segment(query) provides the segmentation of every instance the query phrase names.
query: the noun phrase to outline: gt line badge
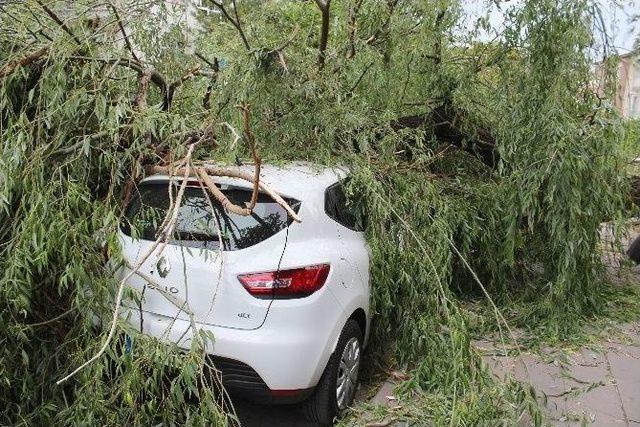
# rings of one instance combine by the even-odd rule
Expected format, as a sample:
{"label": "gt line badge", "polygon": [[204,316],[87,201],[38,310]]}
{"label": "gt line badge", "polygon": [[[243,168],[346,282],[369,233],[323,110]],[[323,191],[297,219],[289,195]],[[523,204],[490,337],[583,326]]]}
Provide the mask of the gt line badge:
{"label": "gt line badge", "polygon": [[170,271],[171,267],[169,262],[166,257],[162,256],[158,261],[156,265],[157,271],[161,278],[165,278],[168,274]]}

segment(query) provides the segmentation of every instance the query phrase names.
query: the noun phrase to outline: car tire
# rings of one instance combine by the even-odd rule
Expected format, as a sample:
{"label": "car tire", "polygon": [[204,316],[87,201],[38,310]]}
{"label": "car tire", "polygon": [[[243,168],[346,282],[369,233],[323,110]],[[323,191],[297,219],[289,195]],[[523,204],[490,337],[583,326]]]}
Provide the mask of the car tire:
{"label": "car tire", "polygon": [[[309,399],[303,403],[303,410],[306,418],[310,421],[325,426],[331,425],[335,418],[341,414],[352,401],[357,385],[357,376],[361,358],[363,339],[363,333],[355,320],[349,318],[342,331],[336,349],[331,356],[315,390]],[[348,363],[343,360],[354,352],[354,341],[357,342],[357,360],[356,365],[352,365],[350,371],[351,375],[345,374]],[[341,373],[343,388],[348,395],[342,398],[339,404],[338,399],[338,380]],[[355,371],[355,381],[351,380]]]}

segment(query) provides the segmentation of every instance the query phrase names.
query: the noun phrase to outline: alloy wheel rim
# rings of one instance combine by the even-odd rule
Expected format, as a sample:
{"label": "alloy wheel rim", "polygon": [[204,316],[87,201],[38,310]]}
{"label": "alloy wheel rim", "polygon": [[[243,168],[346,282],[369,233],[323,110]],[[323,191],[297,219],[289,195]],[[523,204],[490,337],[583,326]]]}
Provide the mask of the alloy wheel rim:
{"label": "alloy wheel rim", "polygon": [[353,337],[347,343],[344,349],[339,363],[336,387],[336,399],[339,410],[343,410],[350,404],[356,389],[360,358],[360,344],[357,338]]}

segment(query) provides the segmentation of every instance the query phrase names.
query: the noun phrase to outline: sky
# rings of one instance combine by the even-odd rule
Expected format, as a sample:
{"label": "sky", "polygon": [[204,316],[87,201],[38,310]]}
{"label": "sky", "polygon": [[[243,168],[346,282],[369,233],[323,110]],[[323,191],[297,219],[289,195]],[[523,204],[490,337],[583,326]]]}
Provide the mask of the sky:
{"label": "sky", "polygon": [[[619,54],[623,54],[629,52],[632,48],[634,41],[640,34],[640,0],[598,0],[607,31],[608,35],[612,40],[612,44]],[[501,1],[500,6],[496,6],[495,2],[490,0],[464,0],[463,3],[465,12],[469,15],[465,26],[471,29],[476,19],[486,13],[487,9],[490,11],[489,18],[493,28],[500,30],[504,24],[503,11],[510,7],[517,7],[522,0]],[[639,19],[635,22],[631,22],[631,18],[635,15]]]}
{"label": "sky", "polygon": [[[609,7],[605,18],[609,23],[609,33],[613,35],[614,41],[614,45],[621,55],[631,50],[635,39],[640,36],[640,0],[625,3],[622,8],[613,7]],[[637,17],[636,22],[631,22],[630,17],[634,15]]]}

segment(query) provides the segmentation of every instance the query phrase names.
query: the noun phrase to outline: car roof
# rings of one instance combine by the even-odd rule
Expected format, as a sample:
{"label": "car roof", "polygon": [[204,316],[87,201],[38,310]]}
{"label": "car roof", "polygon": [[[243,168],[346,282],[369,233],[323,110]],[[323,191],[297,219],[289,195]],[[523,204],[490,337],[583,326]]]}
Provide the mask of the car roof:
{"label": "car roof", "polygon": [[[260,179],[279,194],[302,200],[310,198],[324,192],[327,187],[347,176],[348,172],[346,168],[338,166],[330,167],[307,162],[290,162],[277,165],[271,164],[261,164]],[[251,183],[241,179],[215,176],[213,178],[216,183],[238,187],[251,188]],[[242,164],[244,165],[223,166],[231,170],[247,172],[253,175],[256,167],[252,164]],[[169,175],[151,175],[142,182],[161,181],[169,179]],[[218,166],[222,165],[212,163],[211,165]]]}

